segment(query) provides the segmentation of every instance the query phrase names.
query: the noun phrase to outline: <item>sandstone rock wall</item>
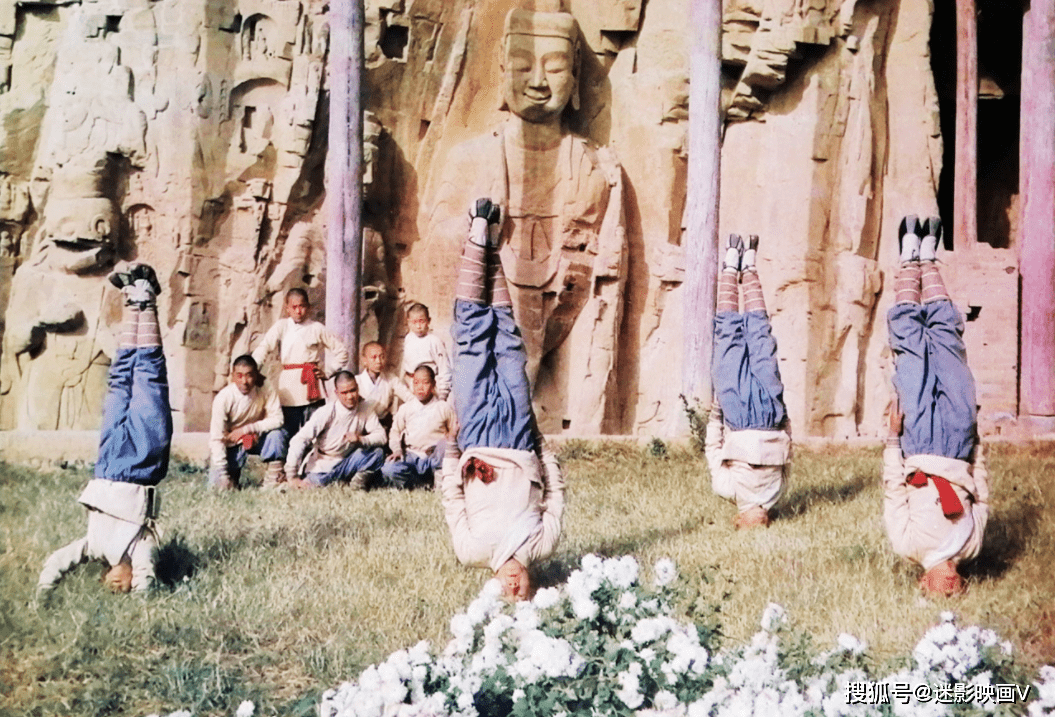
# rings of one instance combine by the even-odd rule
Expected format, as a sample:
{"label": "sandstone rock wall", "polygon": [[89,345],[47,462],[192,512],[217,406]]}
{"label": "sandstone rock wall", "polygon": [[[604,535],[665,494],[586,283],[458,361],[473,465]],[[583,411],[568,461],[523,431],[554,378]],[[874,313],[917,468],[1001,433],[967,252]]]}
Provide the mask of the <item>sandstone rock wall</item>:
{"label": "sandstone rock wall", "polygon": [[[84,429],[97,426],[113,339],[108,328],[120,310],[104,276],[116,258],[153,262],[164,284],[161,309],[178,430],[205,430],[211,398],[224,381],[231,357],[247,350],[280,313],[282,291],[303,284],[321,309],[324,280],[327,25],[322,0],[84,0],[78,2],[5,3],[0,11],[0,116],[0,310],[7,304],[0,357],[0,428]],[[942,159],[938,101],[929,58],[930,3],[922,0],[726,0],[723,45],[727,124],[723,144],[721,233],[761,234],[760,271],[777,336],[790,416],[797,435],[877,435],[891,388],[885,324],[901,214],[933,214]],[[592,393],[541,390],[546,430],[673,436],[686,429],[679,398],[683,275],[693,259],[680,250],[687,175],[688,0],[568,0],[584,39],[579,108],[565,117],[572,131],[611,149],[621,166],[625,255],[619,325],[611,345],[612,377]],[[420,300],[433,307],[433,330],[447,336],[453,268],[425,242],[442,180],[456,147],[501,122],[501,23],[516,0],[367,0],[367,182],[365,209],[367,258],[363,340],[379,338],[398,362],[407,303]],[[1017,379],[1017,264],[1010,249],[956,248],[949,285],[964,308],[979,307],[966,336],[987,421],[1014,413]],[[539,375],[556,387],[568,368],[557,359]],[[66,227],[88,207],[111,222]],[[602,412],[576,404],[585,395],[604,396]],[[572,343],[566,361],[590,348]]]}

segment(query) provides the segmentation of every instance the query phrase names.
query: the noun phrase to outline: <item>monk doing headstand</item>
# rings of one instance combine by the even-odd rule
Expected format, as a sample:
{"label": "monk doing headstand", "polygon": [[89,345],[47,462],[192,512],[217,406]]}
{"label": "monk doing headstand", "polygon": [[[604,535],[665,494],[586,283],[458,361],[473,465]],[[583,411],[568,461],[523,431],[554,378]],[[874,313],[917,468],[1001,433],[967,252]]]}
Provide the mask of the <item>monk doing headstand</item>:
{"label": "monk doing headstand", "polygon": [[919,587],[927,594],[952,595],[964,591],[964,582],[957,569],[958,562],[978,555],[989,511],[989,491],[983,446],[978,439],[974,379],[966,360],[962,317],[949,298],[936,262],[936,252],[941,233],[941,220],[935,216],[920,224],[914,215],[903,219],[900,230],[901,263],[896,280],[896,303],[888,312],[888,334],[895,359],[894,385],[898,404],[891,408],[891,433],[884,452],[884,522],[894,551],[925,568]]}
{"label": "monk doing headstand", "polygon": [[450,441],[442,465],[442,500],[456,555],[463,564],[490,568],[501,581],[507,597],[523,600],[532,594],[528,568],[533,561],[551,555],[559,538],[564,504],[564,480],[556,457],[546,449],[535,423],[526,368],[525,346],[513,316],[512,305],[498,252],[500,208],[483,198],[470,209],[471,225],[461,258],[456,294],[453,336],[455,345],[453,365],[454,402],[460,428],[456,441]]}

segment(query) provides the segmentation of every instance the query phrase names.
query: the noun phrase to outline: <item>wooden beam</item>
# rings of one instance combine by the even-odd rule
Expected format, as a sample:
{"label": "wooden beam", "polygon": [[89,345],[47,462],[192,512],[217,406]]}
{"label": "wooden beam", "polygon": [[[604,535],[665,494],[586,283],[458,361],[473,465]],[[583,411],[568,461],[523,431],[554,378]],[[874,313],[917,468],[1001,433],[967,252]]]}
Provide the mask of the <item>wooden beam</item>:
{"label": "wooden beam", "polygon": [[1055,138],[1055,0],[1031,0],[1023,21],[1020,145],[1020,193],[1022,204],[1017,241],[1021,282],[1021,349],[1020,414],[1050,430],[1055,428],[1055,282]]}
{"label": "wooden beam", "polygon": [[721,40],[722,0],[690,0],[690,27],[692,31],[690,66],[689,163],[685,223],[684,258],[686,270],[684,288],[684,318],[683,393],[690,402],[697,400],[709,408],[711,395],[710,377],[718,250],[718,218],[722,120],[720,104],[721,78]]}
{"label": "wooden beam", "polygon": [[329,221],[326,249],[326,326],[344,340],[351,354],[350,368],[358,370],[363,227],[362,223],[363,117],[361,90],[364,66],[363,37],[365,18],[363,0],[330,0],[329,88],[329,123],[327,165],[327,182]]}
{"label": "wooden beam", "polygon": [[954,247],[957,252],[970,252],[977,242],[977,128],[978,72],[977,23],[975,0],[956,0],[957,58],[955,158],[954,173],[954,220],[953,231]]}

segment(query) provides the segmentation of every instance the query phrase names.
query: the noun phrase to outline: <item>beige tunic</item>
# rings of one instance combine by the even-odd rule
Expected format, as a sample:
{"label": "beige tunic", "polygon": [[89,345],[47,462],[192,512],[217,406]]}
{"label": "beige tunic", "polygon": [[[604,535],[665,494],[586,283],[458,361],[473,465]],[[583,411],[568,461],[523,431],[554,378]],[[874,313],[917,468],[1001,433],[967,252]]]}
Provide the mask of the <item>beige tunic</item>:
{"label": "beige tunic", "polygon": [[[261,367],[271,352],[277,350],[281,365],[293,365],[316,362],[327,377],[346,367],[349,361],[349,355],[344,343],[321,323],[306,319],[298,325],[287,317],[275,323],[268,331],[259,345],[252,351],[252,356]],[[307,386],[301,382],[301,369],[283,369],[279,375],[277,391],[281,406],[302,406],[309,404]],[[320,387],[321,392],[325,397],[325,391]]]}
{"label": "beige tunic", "polygon": [[[564,480],[559,463],[551,452],[543,450],[540,455],[530,451],[477,447],[460,454],[455,446],[448,446],[443,462],[440,486],[445,514],[456,556],[461,563],[474,567],[487,567],[496,572],[511,556],[525,566],[552,554],[560,537],[564,503]],[[466,481],[462,478],[462,467],[473,456],[495,468],[496,479],[487,485],[478,479]]]}
{"label": "beige tunic", "polygon": [[403,381],[390,372],[381,372],[376,379],[371,377],[369,371],[364,370],[356,377],[361,400],[368,401],[372,406],[379,419],[383,420],[395,412],[397,398],[404,403],[414,399],[413,394]]}
{"label": "beige tunic", "polygon": [[785,491],[787,465],[790,459],[791,439],[785,430],[766,431],[756,430],[732,431],[724,425],[721,410],[712,409],[707,426],[705,453],[712,480],[712,489],[720,496],[735,501],[740,514],[757,506],[767,510],[773,507]]}
{"label": "beige tunic", "polygon": [[427,333],[423,338],[411,332],[404,339],[402,367],[405,374],[412,374],[420,365],[428,365],[433,369],[436,375],[436,395],[445,400],[449,393],[452,381],[450,365],[445,344],[439,336],[431,332]]}
{"label": "beige tunic", "polygon": [[448,402],[435,397],[423,405],[416,397],[411,397],[396,413],[391,430],[389,444],[393,453],[401,453],[405,444],[407,452],[413,452],[427,456],[442,438],[456,434],[458,427],[457,417],[453,408]]}
{"label": "beige tunic", "polygon": [[211,464],[215,470],[221,469],[226,473],[226,448],[234,443],[227,442],[223,437],[235,429],[245,428],[248,433],[260,435],[282,427],[283,417],[277,394],[269,387],[255,387],[247,394],[242,394],[235,384],[229,383],[214,397],[210,427],[210,450]]}
{"label": "beige tunic", "polygon": [[[304,475],[310,473],[328,473],[357,447],[367,448],[385,445],[385,432],[372,408],[361,400],[354,410],[347,409],[338,401],[334,401],[316,411],[296,435],[291,439],[285,467],[286,475]],[[359,443],[353,443],[351,439],[356,433],[361,437]]]}
{"label": "beige tunic", "polygon": [[[884,523],[895,553],[920,564],[927,570],[949,559],[956,563],[976,556],[981,548],[989,512],[989,488],[984,445],[976,445],[973,462],[964,461],[929,455],[919,455],[903,458],[899,442],[893,438],[884,450]],[[964,507],[963,515],[953,520],[946,518],[941,507],[937,489],[932,480],[919,487],[908,485],[907,478],[918,470],[947,479]]]}
{"label": "beige tunic", "polygon": [[132,571],[132,589],[138,591],[149,589],[154,577],[153,551],[157,546],[157,538],[153,526],[153,519],[157,516],[159,504],[157,489],[136,484],[93,478],[77,500],[88,508],[88,527],[86,536],[67,545],[51,554],[46,561],[38,581],[38,589],[52,589],[65,574],[79,564],[92,559],[105,561],[110,566],[117,565],[126,555],[130,559]]}

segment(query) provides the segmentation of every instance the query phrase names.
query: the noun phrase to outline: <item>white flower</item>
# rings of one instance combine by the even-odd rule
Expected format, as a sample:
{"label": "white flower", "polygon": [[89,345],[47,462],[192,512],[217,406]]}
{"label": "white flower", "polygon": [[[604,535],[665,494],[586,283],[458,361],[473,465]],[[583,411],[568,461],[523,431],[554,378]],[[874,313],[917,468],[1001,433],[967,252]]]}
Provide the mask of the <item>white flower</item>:
{"label": "white flower", "polygon": [[598,556],[594,554],[588,554],[581,560],[581,568],[583,572],[589,575],[600,577],[603,575],[603,560]]}
{"label": "white flower", "polygon": [[622,593],[617,604],[619,609],[625,612],[634,608],[637,604],[637,598],[633,592],[628,591]]}
{"label": "white flower", "polygon": [[575,615],[579,620],[589,620],[594,618],[598,615],[599,609],[598,605],[588,597],[576,597],[572,599],[572,608]]}
{"label": "white flower", "polygon": [[408,656],[412,665],[424,665],[432,660],[429,654],[430,644],[428,640],[421,640],[412,648],[408,652]]}
{"label": "white flower", "polygon": [[525,690],[518,688],[513,691],[512,696],[512,701],[515,703],[524,698],[525,696]]}
{"label": "white flower", "polygon": [[495,643],[506,631],[514,626],[514,620],[512,616],[501,614],[496,616],[485,626],[483,631],[485,640],[485,643]]}
{"label": "white flower", "polygon": [[677,576],[677,571],[673,562],[668,558],[663,558],[656,562],[653,569],[654,574],[653,585],[656,587],[663,587],[671,583]]}
{"label": "white flower", "polygon": [[555,606],[560,600],[560,591],[556,588],[550,587],[546,587],[538,590],[535,595],[533,602],[536,607],[540,609],[545,609]]}
{"label": "white flower", "polygon": [[678,705],[677,697],[672,693],[666,690],[659,690],[654,697],[654,705],[656,709],[663,710],[667,710],[672,709]]}
{"label": "white flower", "polygon": [[639,645],[655,641],[670,631],[673,621],[670,617],[661,616],[654,618],[646,618],[639,621],[631,631],[631,637],[633,641]]}
{"label": "white flower", "polygon": [[605,560],[603,564],[604,576],[613,586],[622,589],[627,589],[637,582],[639,567],[635,559],[628,555],[621,558]]}
{"label": "white flower", "polygon": [[950,611],[942,611],[940,614],[940,618],[942,622],[948,622],[950,623],[955,621],[955,614]]}
{"label": "white flower", "polygon": [[779,628],[785,621],[785,611],[779,604],[773,603],[769,603],[764,610],[761,622],[762,629],[768,632],[772,632]]}
{"label": "white flower", "polygon": [[255,704],[251,701],[247,700],[240,703],[235,713],[235,717],[252,717],[255,711]]}
{"label": "white flower", "polygon": [[854,636],[847,633],[841,633],[837,639],[838,645],[841,650],[856,655],[861,655],[866,649],[868,645]]}
{"label": "white flower", "polygon": [[618,698],[630,709],[637,709],[643,702],[644,698],[639,689],[639,677],[642,671],[641,665],[633,661],[626,671],[622,672],[617,675],[616,679],[620,686],[615,693]]}
{"label": "white flower", "polygon": [[525,601],[517,602],[513,618],[515,628],[522,631],[527,631],[535,629],[539,627],[540,619],[535,607],[531,602]]}

